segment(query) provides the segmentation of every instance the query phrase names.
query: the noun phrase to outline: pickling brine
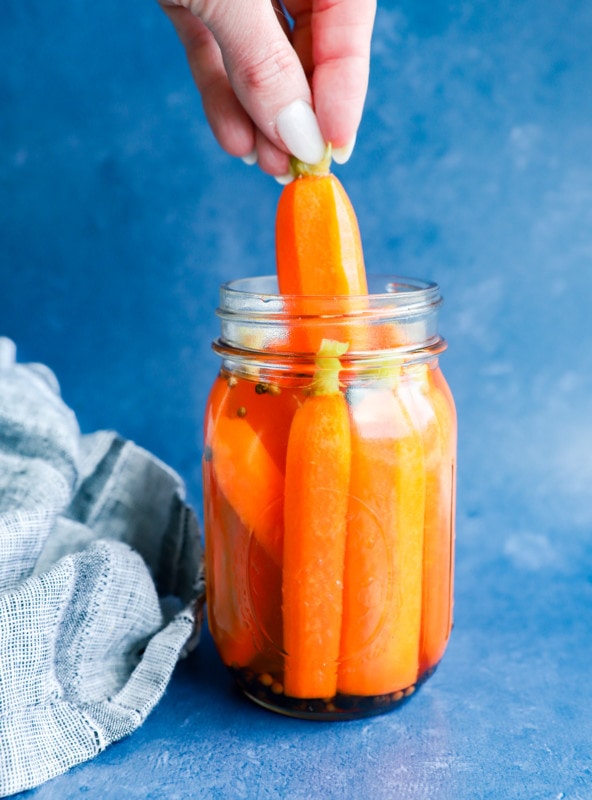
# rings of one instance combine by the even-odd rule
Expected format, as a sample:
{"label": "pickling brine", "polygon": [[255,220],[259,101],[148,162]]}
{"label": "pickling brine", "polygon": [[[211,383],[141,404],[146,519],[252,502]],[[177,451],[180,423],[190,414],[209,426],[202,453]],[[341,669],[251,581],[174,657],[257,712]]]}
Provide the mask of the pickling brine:
{"label": "pickling brine", "polygon": [[453,400],[438,363],[445,344],[437,332],[438,286],[418,280],[370,278],[370,294],[346,299],[330,297],[279,296],[273,278],[243,280],[221,287],[221,335],[214,345],[223,362],[211,391],[206,412],[203,471],[208,623],[220,656],[248,697],[268,708],[294,716],[324,719],[349,718],[384,712],[408,698],[434,670],[445,652],[452,625],[456,420]]}

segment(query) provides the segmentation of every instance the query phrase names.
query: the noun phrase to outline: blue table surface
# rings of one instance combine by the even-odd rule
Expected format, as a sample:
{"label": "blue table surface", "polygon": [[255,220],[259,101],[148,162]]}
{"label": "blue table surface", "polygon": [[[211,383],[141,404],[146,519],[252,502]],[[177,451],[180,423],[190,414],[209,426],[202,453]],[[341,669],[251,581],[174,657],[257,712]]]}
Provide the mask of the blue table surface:
{"label": "blue table surface", "polygon": [[[450,346],[441,362],[457,400],[460,425],[455,628],[446,656],[435,675],[405,706],[383,717],[351,722],[313,723],[279,717],[250,704],[234,689],[206,632],[198,650],[179,664],[165,696],[141,729],[89,762],[19,797],[46,800],[69,798],[339,798],[587,800],[592,797],[592,341],[589,310],[592,297],[592,6],[587,2],[446,0],[382,1],[378,10],[368,102],[352,162],[337,170],[358,212],[369,270],[436,279],[445,297],[440,326]],[[69,4],[58,9],[39,0],[4,0],[0,40],[0,334],[14,338],[22,360],[44,361],[55,371],[84,431],[113,427],[170,463],[185,478],[190,499],[200,514],[201,423],[208,387],[218,366],[209,344],[216,334],[217,287],[224,279],[273,272],[273,219],[280,188],[272,179],[221,152],[207,126],[179,44],[156,2]]]}

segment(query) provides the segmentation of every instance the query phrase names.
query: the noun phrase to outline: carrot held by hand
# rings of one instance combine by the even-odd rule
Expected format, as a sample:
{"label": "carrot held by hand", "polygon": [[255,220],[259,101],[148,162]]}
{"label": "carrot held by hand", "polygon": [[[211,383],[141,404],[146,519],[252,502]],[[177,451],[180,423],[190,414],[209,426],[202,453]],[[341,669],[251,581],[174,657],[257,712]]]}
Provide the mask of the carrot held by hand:
{"label": "carrot held by hand", "polygon": [[[319,165],[307,165],[294,159],[291,166],[296,179],[283,188],[276,212],[276,264],[280,294],[300,297],[291,311],[304,316],[315,313],[314,304],[305,298],[315,296],[343,297],[343,301],[336,304],[336,310],[343,314],[352,308],[346,296],[366,296],[368,289],[359,227],[353,207],[341,183],[329,170],[331,158],[329,150],[326,157]],[[291,332],[290,346],[296,351],[316,353],[323,337],[349,341],[351,349],[357,347],[355,327],[345,325],[341,331],[330,327],[329,320],[323,329],[295,330]]]}
{"label": "carrot held by hand", "polygon": [[316,371],[311,392],[294,416],[288,442],[284,504],[283,623],[285,657],[284,662],[284,690],[287,696],[302,698],[332,697],[336,693],[339,644],[342,622],[343,565],[345,546],[351,451],[349,417],[346,401],[339,387],[340,357],[348,347],[337,342],[324,341],[318,354]]}
{"label": "carrot held by hand", "polygon": [[358,222],[352,205],[341,183],[329,170],[330,152],[324,161],[313,166],[292,160],[295,180],[285,186],[279,200],[276,217],[276,253],[279,290],[281,294],[304,295],[367,295],[367,284]]}

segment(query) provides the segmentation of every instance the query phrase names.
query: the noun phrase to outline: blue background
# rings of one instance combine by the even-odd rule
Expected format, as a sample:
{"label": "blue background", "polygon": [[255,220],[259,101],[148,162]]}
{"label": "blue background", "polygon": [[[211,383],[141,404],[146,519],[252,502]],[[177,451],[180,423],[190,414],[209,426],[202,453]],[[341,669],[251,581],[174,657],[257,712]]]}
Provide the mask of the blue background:
{"label": "blue background", "polygon": [[[26,795],[42,800],[86,795],[95,798],[378,798],[581,800],[592,797],[592,338],[590,330],[592,287],[592,8],[588,2],[383,0],[377,15],[367,107],[353,158],[337,171],[357,209],[369,270],[435,279],[446,297],[440,326],[450,345],[442,364],[455,395],[460,418],[456,625],[447,655],[435,676],[409,704],[385,717],[352,723],[318,724],[282,719],[254,707],[232,690],[207,635],[199,651],[178,667],[166,696],[141,730],[92,761]],[[273,221],[280,188],[272,179],[221,152],[208,129],[179,44],[165,16],[153,1],[45,4],[37,0],[4,0],[0,41],[0,333],[15,339],[21,360],[43,361],[54,369],[84,431],[113,427],[167,461],[184,476],[192,502],[200,509],[201,424],[206,394],[217,367],[209,342],[216,334],[217,289],[222,280],[274,271]]]}

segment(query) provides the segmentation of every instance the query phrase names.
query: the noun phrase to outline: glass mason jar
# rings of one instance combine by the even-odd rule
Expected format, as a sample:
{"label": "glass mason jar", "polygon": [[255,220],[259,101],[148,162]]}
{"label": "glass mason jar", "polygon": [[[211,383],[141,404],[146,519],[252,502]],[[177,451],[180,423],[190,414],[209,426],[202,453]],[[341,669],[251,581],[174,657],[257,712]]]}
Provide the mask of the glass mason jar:
{"label": "glass mason jar", "polygon": [[218,652],[243,691],[255,702],[286,715],[322,719],[345,719],[385,712],[405,700],[434,671],[445,650],[452,622],[456,438],[456,418],[453,400],[437,359],[446,346],[436,327],[441,298],[438,285],[409,278],[369,276],[369,295],[361,297],[280,297],[274,277],[237,280],[221,287],[219,314],[222,332],[213,345],[223,362],[211,391],[206,412],[203,470],[208,621]]}

